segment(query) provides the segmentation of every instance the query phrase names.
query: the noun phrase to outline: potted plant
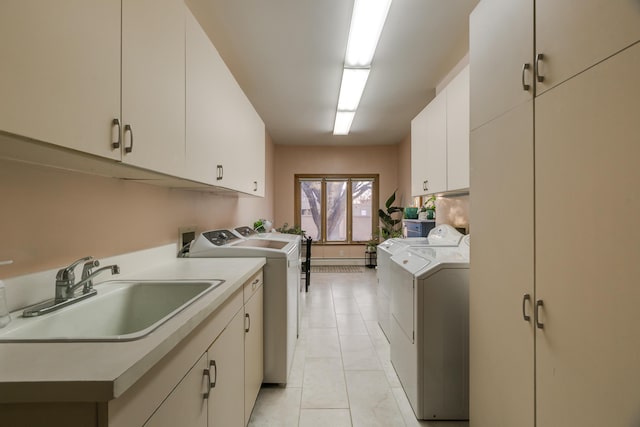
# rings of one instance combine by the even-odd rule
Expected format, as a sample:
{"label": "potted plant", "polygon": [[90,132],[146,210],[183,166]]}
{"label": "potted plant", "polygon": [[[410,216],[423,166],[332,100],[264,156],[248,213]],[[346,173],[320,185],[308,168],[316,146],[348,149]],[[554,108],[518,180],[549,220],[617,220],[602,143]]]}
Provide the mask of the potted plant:
{"label": "potted plant", "polygon": [[403,210],[403,207],[392,206],[396,198],[396,189],[385,203],[386,211],[382,209],[378,211],[380,223],[380,234],[383,240],[394,237],[400,237],[402,234],[401,226]]}
{"label": "potted plant", "polygon": [[365,251],[366,252],[370,253],[378,251],[377,250],[377,246],[379,242],[379,234],[377,233],[373,233],[371,238],[370,240],[366,242]]}
{"label": "potted plant", "polygon": [[437,196],[433,195],[425,201],[421,209],[419,216],[420,219],[435,219],[435,205],[436,197]]}
{"label": "potted plant", "polygon": [[277,232],[289,234],[296,234],[302,236],[304,239],[306,232],[305,234],[305,230],[302,230],[301,227],[296,226],[292,227],[289,227],[288,223],[285,222],[282,227],[276,229]]}

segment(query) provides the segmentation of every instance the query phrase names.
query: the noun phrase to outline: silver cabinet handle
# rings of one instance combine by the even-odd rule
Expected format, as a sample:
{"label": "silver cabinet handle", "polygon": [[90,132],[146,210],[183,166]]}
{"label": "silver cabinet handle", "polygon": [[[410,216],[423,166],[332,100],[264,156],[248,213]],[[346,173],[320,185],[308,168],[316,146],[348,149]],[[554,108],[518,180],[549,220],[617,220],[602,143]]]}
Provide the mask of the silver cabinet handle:
{"label": "silver cabinet handle", "polygon": [[217,368],[216,361],[214,360],[210,360],[209,365],[209,372],[213,367],[213,379],[211,379],[211,376],[209,376],[210,382],[209,388],[214,388],[216,387],[217,377]]}
{"label": "silver cabinet handle", "polygon": [[525,63],[522,68],[521,77],[522,87],[524,91],[528,91],[530,89],[530,85],[525,83],[525,71],[530,69],[530,65],[529,63]]}
{"label": "silver cabinet handle", "polygon": [[528,322],[529,320],[530,322],[530,316],[526,314],[526,303],[531,300],[531,298],[530,294],[526,294],[523,296],[522,305],[522,311],[523,319]]}
{"label": "silver cabinet handle", "polygon": [[537,81],[540,82],[544,82],[545,78],[545,76],[541,75],[540,72],[540,62],[544,60],[544,54],[540,53],[536,55],[535,68],[535,73],[537,77]]}
{"label": "silver cabinet handle", "polygon": [[121,132],[120,134],[121,129],[120,122],[118,118],[114,118],[112,122],[112,149],[116,149],[120,148],[121,142]]}
{"label": "silver cabinet handle", "polygon": [[245,318],[247,319],[248,323],[247,328],[246,326],[245,331],[247,334],[250,330],[251,322],[250,318],[250,314],[249,313],[245,313]]}
{"label": "silver cabinet handle", "polygon": [[223,165],[217,165],[217,175],[216,180],[222,180],[223,178]]}
{"label": "silver cabinet handle", "polygon": [[258,182],[256,181],[252,182],[254,183],[254,187],[253,191],[256,192],[258,189]]}
{"label": "silver cabinet handle", "polygon": [[203,374],[204,378],[205,376],[207,380],[206,382],[207,384],[205,393],[203,393],[203,397],[204,399],[208,399],[211,391],[212,386],[211,385],[211,379],[210,370],[208,369],[204,369]]}
{"label": "silver cabinet handle", "polygon": [[544,329],[544,324],[540,322],[540,314],[539,312],[540,308],[544,306],[543,300],[538,300],[536,303],[535,317],[536,327],[540,329]]}
{"label": "silver cabinet handle", "polygon": [[129,133],[130,137],[130,143],[127,147],[125,144],[125,153],[131,153],[133,150],[134,138],[132,129],[131,125],[127,124],[124,126],[124,130],[123,134]]}

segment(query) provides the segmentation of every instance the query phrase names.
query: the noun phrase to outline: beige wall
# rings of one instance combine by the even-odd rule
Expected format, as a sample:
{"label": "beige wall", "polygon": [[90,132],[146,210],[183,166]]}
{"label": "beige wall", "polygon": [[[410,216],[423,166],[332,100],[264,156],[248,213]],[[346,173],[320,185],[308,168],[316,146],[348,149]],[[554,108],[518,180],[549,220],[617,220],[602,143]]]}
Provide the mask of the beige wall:
{"label": "beige wall", "polygon": [[397,205],[402,206],[410,206],[412,201],[411,190],[411,135],[409,134],[398,146],[398,180]]}
{"label": "beige wall", "polygon": [[[381,208],[386,199],[398,186],[398,145],[337,147],[276,145],[274,165],[275,205],[274,226],[279,227],[286,222],[290,225],[294,225],[294,175],[307,173],[312,174],[364,174],[371,173],[380,175],[379,197]],[[362,246],[338,246],[314,247],[313,258],[332,257],[358,258],[363,257]]]}
{"label": "beige wall", "polygon": [[259,217],[273,218],[274,186],[273,164],[275,147],[267,135],[266,142],[266,169],[265,198],[221,196],[197,191],[178,190],[110,178],[106,178],[15,162],[0,160],[0,260],[13,259],[13,265],[0,267],[0,278],[6,278],[65,265],[79,257],[89,255],[99,258],[162,245],[178,241],[178,228],[182,226],[196,226],[200,230],[251,223]]}

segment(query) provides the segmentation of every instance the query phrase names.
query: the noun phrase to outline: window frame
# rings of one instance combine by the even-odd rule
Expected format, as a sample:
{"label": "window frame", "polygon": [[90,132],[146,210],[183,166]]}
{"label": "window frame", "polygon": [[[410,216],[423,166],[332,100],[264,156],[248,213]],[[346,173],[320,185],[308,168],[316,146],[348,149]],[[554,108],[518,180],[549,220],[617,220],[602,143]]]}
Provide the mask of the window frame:
{"label": "window frame", "polygon": [[[297,227],[301,227],[301,181],[321,181],[321,239],[312,241],[314,244],[325,245],[359,245],[365,244],[369,241],[356,241],[352,240],[353,234],[353,211],[352,182],[357,181],[372,180],[372,211],[371,230],[372,236],[378,231],[379,187],[379,174],[294,174],[294,223]],[[347,201],[346,205],[347,211],[347,237],[346,241],[327,241],[327,217],[326,213],[327,201],[326,185],[327,181],[337,181],[340,180],[347,180]]]}

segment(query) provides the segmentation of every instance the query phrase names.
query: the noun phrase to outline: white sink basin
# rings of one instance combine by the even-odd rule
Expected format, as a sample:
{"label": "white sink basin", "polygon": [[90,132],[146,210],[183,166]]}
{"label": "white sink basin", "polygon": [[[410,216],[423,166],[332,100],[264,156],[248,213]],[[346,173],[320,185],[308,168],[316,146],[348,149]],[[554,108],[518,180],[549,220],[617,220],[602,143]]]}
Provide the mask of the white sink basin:
{"label": "white sink basin", "polygon": [[123,341],[139,339],[147,335],[199,298],[225,282],[221,280],[211,281],[107,281],[96,287],[98,294],[87,299],[42,316],[26,318],[20,317],[14,318],[8,326],[0,330],[0,341],[9,342],[101,341]]}

